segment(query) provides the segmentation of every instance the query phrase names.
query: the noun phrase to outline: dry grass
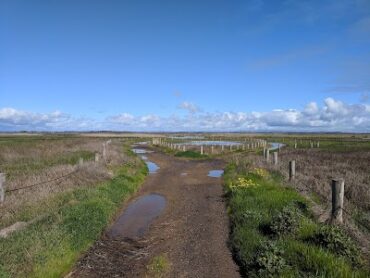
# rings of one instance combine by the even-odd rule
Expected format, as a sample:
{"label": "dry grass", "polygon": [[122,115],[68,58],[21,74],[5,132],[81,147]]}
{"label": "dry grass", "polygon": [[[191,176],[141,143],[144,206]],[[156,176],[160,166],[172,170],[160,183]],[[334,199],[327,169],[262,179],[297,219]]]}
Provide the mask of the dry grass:
{"label": "dry grass", "polygon": [[[0,208],[0,228],[5,227],[20,219],[27,218],[27,211],[34,205],[49,199],[58,193],[74,189],[78,187],[87,187],[95,185],[111,178],[115,167],[123,164],[130,159],[123,154],[122,142],[116,139],[112,141],[107,149],[107,158],[104,162],[102,158],[97,164],[94,160],[95,153],[102,154],[102,144],[108,140],[104,138],[58,137],[39,137],[25,138],[16,137],[8,138],[0,137],[0,172],[5,172],[7,177],[6,190],[12,191],[6,193],[5,202]],[[80,167],[78,163],[80,157],[84,158],[85,163]],[[20,188],[26,188],[18,190]]]}
{"label": "dry grass", "polygon": [[238,160],[239,167],[247,167],[252,164],[256,167],[260,167],[267,168],[273,171],[279,171],[287,182],[289,173],[289,161],[296,160],[296,178],[294,182],[287,183],[312,200],[314,204],[313,208],[317,215],[320,221],[327,221],[330,216],[331,206],[331,180],[337,178],[343,178],[345,181],[345,194],[344,207],[346,211],[344,214],[345,224],[348,231],[358,242],[365,253],[369,253],[370,241],[368,240],[370,233],[370,167],[370,151],[348,152],[337,152],[314,149],[297,149],[283,148],[279,154],[279,164],[276,166],[271,163],[266,163],[262,155],[240,156],[234,159]]}
{"label": "dry grass", "polygon": [[330,183],[332,178],[341,178],[345,179],[345,195],[346,201],[364,210],[370,210],[370,153],[369,151],[358,152],[342,153],[314,150],[287,150],[282,151],[280,155],[282,162],[279,167],[281,171],[287,175],[287,163],[295,158],[296,162],[297,180],[306,185],[313,191],[330,199],[331,189]]}

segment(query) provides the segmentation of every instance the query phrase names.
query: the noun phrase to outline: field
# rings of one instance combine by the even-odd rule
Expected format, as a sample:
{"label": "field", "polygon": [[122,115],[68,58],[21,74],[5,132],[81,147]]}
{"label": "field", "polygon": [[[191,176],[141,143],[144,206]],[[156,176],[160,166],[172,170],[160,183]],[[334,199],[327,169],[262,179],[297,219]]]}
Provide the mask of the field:
{"label": "field", "polygon": [[[82,251],[86,250],[97,238],[125,199],[129,197],[141,183],[146,173],[146,166],[133,155],[126,144],[118,140],[111,143],[107,148],[106,159],[95,162],[95,153],[102,153],[102,144],[108,139],[92,138],[83,138],[75,136],[33,136],[31,137],[6,137],[0,139],[0,155],[1,171],[6,173],[6,185],[5,202],[0,208],[1,215],[0,228],[11,226],[21,230],[0,239],[0,277],[59,277],[68,271]],[[84,158],[84,163],[80,165],[80,158]]]}
{"label": "field", "polygon": [[[0,207],[0,277],[61,277],[69,273],[73,277],[127,276],[156,277],[180,276],[186,273],[201,277],[221,274],[231,277],[369,277],[370,199],[370,143],[368,134],[326,134],[191,134],[197,140],[234,141],[242,144],[233,147],[216,145],[195,146],[186,144],[190,139],[180,139],[190,134],[149,134],[90,133],[86,134],[10,134],[0,137],[0,172],[5,173],[5,201]],[[166,198],[166,209],[150,226],[149,231],[140,239],[113,239],[108,236],[111,223],[115,223],[121,209],[126,207],[126,200],[134,200],[151,193],[160,194]],[[331,180],[335,178],[343,178],[345,182],[343,224],[331,224]],[[132,144],[143,141],[149,143],[138,147],[147,151],[145,160],[159,164],[159,171],[148,176],[144,161],[131,151]],[[264,141],[285,143],[281,149],[271,151],[269,162],[263,155]],[[223,180],[207,176],[209,170],[225,169]],[[288,181],[290,160],[296,160],[296,175],[294,180]],[[272,163],[272,152],[278,152],[278,164]],[[186,143],[184,148],[175,144]]]}

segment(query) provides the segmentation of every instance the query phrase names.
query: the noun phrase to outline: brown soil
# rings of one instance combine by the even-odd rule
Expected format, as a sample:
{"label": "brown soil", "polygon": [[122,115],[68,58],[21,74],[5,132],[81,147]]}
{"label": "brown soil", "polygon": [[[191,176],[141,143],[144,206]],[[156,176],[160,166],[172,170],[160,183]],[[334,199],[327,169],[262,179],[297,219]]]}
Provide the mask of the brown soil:
{"label": "brown soil", "polygon": [[[74,270],[69,276],[74,277],[149,277],[153,275],[148,272],[148,265],[155,256],[164,255],[169,262],[170,268],[161,276],[166,277],[240,277],[239,270],[233,260],[232,255],[227,245],[229,233],[229,227],[222,187],[222,179],[207,177],[209,170],[220,169],[224,168],[224,162],[219,160],[199,161],[180,159],[158,152],[147,154],[149,159],[160,166],[160,170],[155,174],[149,175],[140,190],[128,203],[144,195],[155,193],[165,196],[168,202],[164,211],[151,225],[147,233],[141,238],[137,240],[127,239],[113,239],[108,236],[110,227],[77,264]],[[128,204],[123,207],[123,213]],[[186,176],[180,175],[185,172]]]}

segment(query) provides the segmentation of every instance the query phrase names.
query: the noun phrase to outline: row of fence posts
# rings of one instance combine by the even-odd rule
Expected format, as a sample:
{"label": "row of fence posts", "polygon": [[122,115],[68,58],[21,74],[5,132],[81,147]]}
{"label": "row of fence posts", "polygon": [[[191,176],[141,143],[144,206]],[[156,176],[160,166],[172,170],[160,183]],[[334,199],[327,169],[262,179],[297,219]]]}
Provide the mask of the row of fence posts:
{"label": "row of fence posts", "polygon": [[[336,223],[343,223],[343,215],[344,193],[344,183],[345,185],[344,179],[332,179],[331,184],[332,196],[331,200],[332,204],[331,218],[331,222]],[[296,161],[292,159],[289,163],[289,180],[294,182],[296,174]],[[263,150],[263,155],[267,162],[270,162],[270,150],[265,148]],[[278,153],[276,150],[273,154],[273,164],[277,166],[279,162],[278,159]],[[319,147],[319,142],[318,145]]]}
{"label": "row of fence posts", "polygon": [[[225,152],[225,147],[227,146],[228,147],[230,151],[237,150],[242,150],[244,151],[250,149],[254,149],[266,146],[267,142],[264,140],[257,140],[255,141],[251,141],[248,143],[241,143],[233,145],[234,144],[218,144],[210,145],[209,147],[211,155],[212,154],[214,154],[217,147],[219,147],[220,148],[222,153]],[[185,144],[180,143],[178,144],[166,141],[164,138],[153,138],[152,140],[152,144],[161,146],[169,148],[173,150],[186,151],[189,147]],[[206,150],[205,145],[199,145],[199,150],[202,155],[206,154]]]}
{"label": "row of fence posts", "polygon": [[[314,148],[316,145],[316,148],[320,148],[320,141],[317,141],[315,142],[311,140],[309,144],[310,144],[310,148]],[[294,148],[297,149],[298,144],[296,139],[295,138],[294,144]],[[303,144],[301,140],[300,142],[301,146]]]}
{"label": "row of fence posts", "polygon": [[[6,185],[6,174],[4,173],[0,173],[0,206],[2,206],[3,205],[5,201]],[[107,141],[102,143],[103,148],[102,149],[102,153],[103,161],[106,162],[107,158],[108,149],[109,143],[110,145],[112,141],[110,140]],[[82,167],[84,163],[84,160],[81,156],[78,161],[77,167]],[[100,160],[100,155],[97,151],[95,154],[94,160],[97,164]]]}

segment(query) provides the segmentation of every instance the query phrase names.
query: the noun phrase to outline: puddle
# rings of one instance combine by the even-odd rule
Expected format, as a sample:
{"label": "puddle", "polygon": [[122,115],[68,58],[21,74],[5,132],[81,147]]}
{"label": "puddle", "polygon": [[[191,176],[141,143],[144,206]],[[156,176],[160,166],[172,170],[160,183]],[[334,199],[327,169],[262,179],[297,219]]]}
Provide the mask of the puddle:
{"label": "puddle", "polygon": [[224,172],[224,170],[211,170],[210,172],[209,170],[208,176],[211,177],[218,178],[222,176]]}
{"label": "puddle", "polygon": [[269,150],[275,150],[285,146],[286,145],[281,143],[275,142],[270,143],[268,144],[272,147],[269,148]]}
{"label": "puddle", "polygon": [[149,174],[153,174],[157,172],[158,169],[159,171],[160,167],[155,163],[150,161],[146,161],[147,166],[149,170]]}
{"label": "puddle", "polygon": [[211,145],[217,146],[215,145],[220,146],[218,145],[230,146],[230,145],[234,146],[243,145],[239,142],[231,141],[189,141],[191,142],[180,143],[175,145],[185,145],[202,146],[200,145],[209,146],[213,146]]}
{"label": "puddle", "polygon": [[132,151],[137,154],[143,154],[148,153],[148,151],[144,149],[137,148],[133,148]]}
{"label": "puddle", "polygon": [[129,205],[128,207],[113,226],[107,234],[111,237],[121,237],[134,238],[141,237],[145,234],[149,227],[152,222],[161,214],[164,209],[166,205],[166,199],[162,195],[156,194],[151,194],[139,198],[139,199]]}
{"label": "puddle", "polygon": [[146,142],[142,142],[136,143],[139,145],[147,145],[149,143],[145,141]]}
{"label": "puddle", "polygon": [[171,136],[168,138],[173,139],[188,140],[197,139],[195,140],[204,139],[204,137],[202,136]]}

